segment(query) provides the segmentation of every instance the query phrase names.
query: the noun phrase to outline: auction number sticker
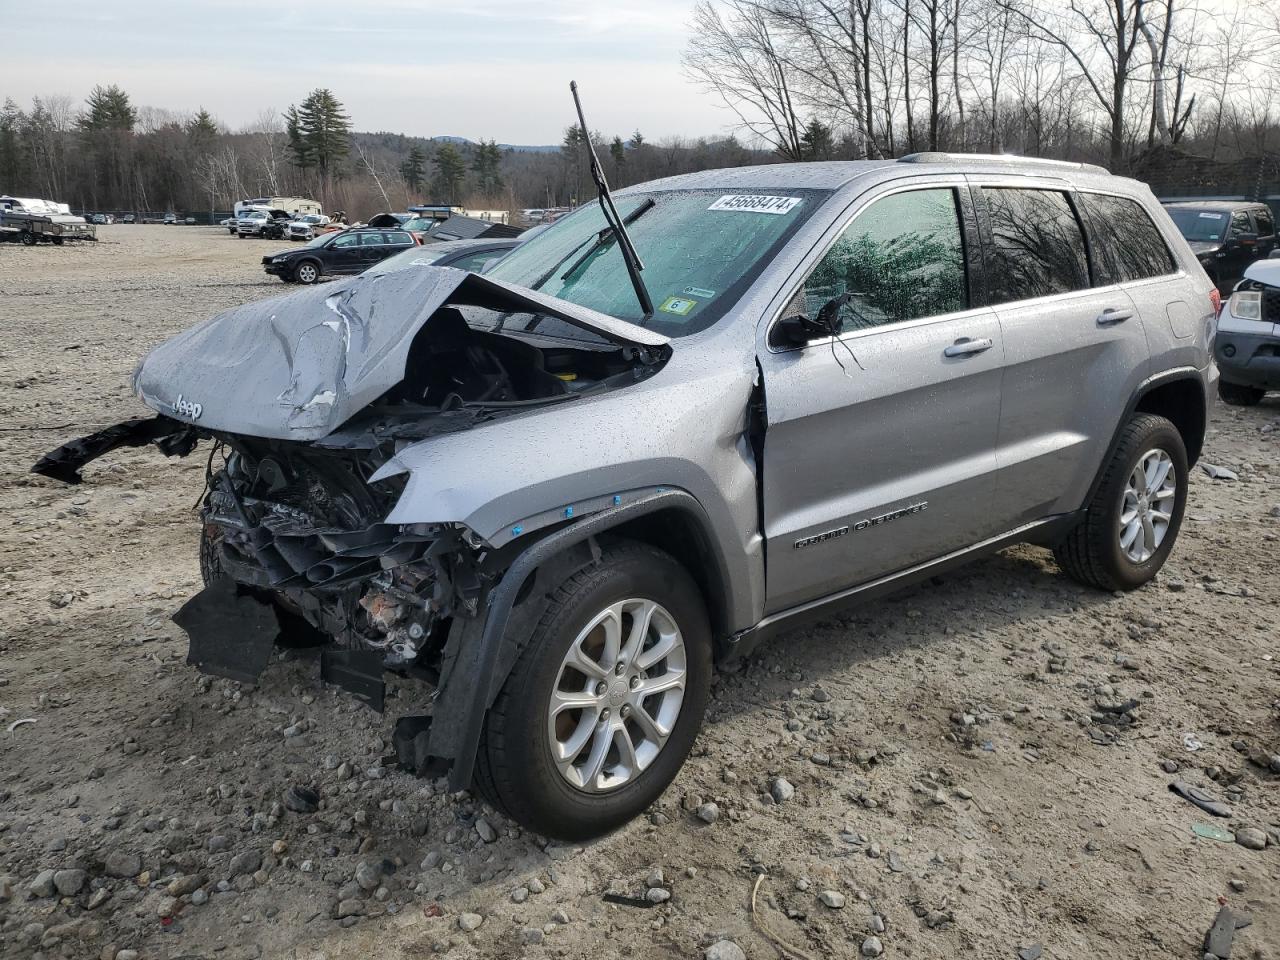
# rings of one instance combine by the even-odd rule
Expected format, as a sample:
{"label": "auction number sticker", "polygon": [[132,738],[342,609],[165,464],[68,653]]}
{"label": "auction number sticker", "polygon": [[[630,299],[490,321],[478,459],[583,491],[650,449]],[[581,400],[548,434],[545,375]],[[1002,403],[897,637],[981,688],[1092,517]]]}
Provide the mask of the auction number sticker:
{"label": "auction number sticker", "polygon": [[785,215],[802,202],[802,198],[794,197],[755,195],[726,195],[719,198],[706,209],[711,211],[746,212]]}
{"label": "auction number sticker", "polygon": [[1223,220],[1225,215],[1221,213],[1205,212],[1200,212],[1198,216],[1202,219]]}

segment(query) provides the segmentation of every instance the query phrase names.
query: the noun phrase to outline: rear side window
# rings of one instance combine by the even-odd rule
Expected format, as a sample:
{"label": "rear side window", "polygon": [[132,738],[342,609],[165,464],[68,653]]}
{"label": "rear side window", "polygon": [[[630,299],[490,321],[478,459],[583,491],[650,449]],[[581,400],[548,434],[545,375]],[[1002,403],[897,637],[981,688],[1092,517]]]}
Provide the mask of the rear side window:
{"label": "rear side window", "polygon": [[1270,210],[1260,209],[1255,212],[1256,231],[1259,237],[1271,237],[1275,232],[1275,223],[1274,218]]}
{"label": "rear side window", "polygon": [[1247,211],[1234,211],[1231,216],[1231,236],[1237,236],[1244,233],[1248,233],[1252,232],[1248,214]]}
{"label": "rear side window", "polygon": [[384,235],[386,243],[392,245],[412,245],[414,242],[412,238],[408,233],[402,232],[389,232]]}
{"label": "rear side window", "polygon": [[895,194],[873,202],[851,222],[809,276],[803,289],[806,315],[815,318],[823,305],[834,298],[846,296],[850,299],[838,310],[842,332],[955,312],[967,308],[967,288],[962,230],[954,190],[940,187]]}
{"label": "rear side window", "polygon": [[1175,272],[1176,265],[1162,236],[1140,203],[1125,197],[1097,194],[1076,195],[1089,220],[1098,284],[1105,285],[1162,276]]}
{"label": "rear side window", "polygon": [[1084,239],[1078,222],[1065,193],[1051,190],[987,187],[982,190],[989,212],[992,234],[992,249],[985,259],[990,303],[997,304],[1064,293],[1087,288],[1089,284]]}

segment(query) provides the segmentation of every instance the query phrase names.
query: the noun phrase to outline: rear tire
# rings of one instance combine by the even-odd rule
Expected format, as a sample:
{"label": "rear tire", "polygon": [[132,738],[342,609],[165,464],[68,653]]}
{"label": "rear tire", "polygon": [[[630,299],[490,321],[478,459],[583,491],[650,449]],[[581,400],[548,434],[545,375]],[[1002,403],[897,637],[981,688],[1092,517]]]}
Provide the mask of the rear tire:
{"label": "rear tire", "polygon": [[1247,386],[1229,383],[1224,380],[1220,379],[1218,388],[1219,396],[1225,404],[1236,406],[1255,406],[1265,397],[1266,391],[1261,388]]}
{"label": "rear tire", "polygon": [[[486,719],[477,759],[476,784],[489,803],[522,825],[547,836],[568,840],[591,838],[621,826],[648,808],[674,779],[694,743],[705,709],[712,671],[710,629],[702,596],[686,570],[671,556],[648,545],[623,541],[606,547],[600,561],[570,576],[551,595],[551,603],[529,638]],[[600,678],[572,666],[585,661],[572,655],[599,649]],[[610,660],[605,619],[615,610],[619,653]],[[589,700],[588,707],[555,710],[553,697]],[[569,759],[558,762],[552,750],[561,750]],[[599,630],[601,647],[591,646]],[[619,748],[629,743],[629,757]],[[644,693],[656,685],[662,692]]]}
{"label": "rear tire", "polygon": [[[1181,435],[1168,419],[1150,414],[1135,414],[1126,424],[1094,494],[1078,524],[1053,551],[1064,572],[1077,581],[1106,591],[1132,590],[1150,581],[1163,565],[1173,547],[1185,510],[1188,480],[1187,456]],[[1169,466],[1164,474],[1159,473],[1165,463]]]}

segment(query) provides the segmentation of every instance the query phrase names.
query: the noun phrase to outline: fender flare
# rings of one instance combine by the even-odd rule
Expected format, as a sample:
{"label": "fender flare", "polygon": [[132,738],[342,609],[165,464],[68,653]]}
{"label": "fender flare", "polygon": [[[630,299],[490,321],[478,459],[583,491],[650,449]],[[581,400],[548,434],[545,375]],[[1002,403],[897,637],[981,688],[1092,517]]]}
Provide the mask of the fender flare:
{"label": "fender flare", "polygon": [[[1204,387],[1200,371],[1191,366],[1170,369],[1151,376],[1136,387],[1127,402],[1121,416],[1117,422],[1103,458],[1083,500],[1079,509],[1083,510],[1091,503],[1101,483],[1107,467],[1111,460],[1120,441],[1121,433],[1145,396],[1158,388],[1175,382],[1184,381],[1195,382],[1203,391]],[[1212,400],[1206,391],[1204,396],[1206,425]]]}
{"label": "fender flare", "polygon": [[[449,679],[448,700],[461,707],[460,716],[435,718],[424,753],[429,757],[453,758],[449,788],[455,792],[470,787],[485,717],[508,675],[499,669],[502,649],[510,643],[505,634],[514,608],[526,581],[549,560],[623,523],[673,507],[691,514],[709,530],[705,510],[695,497],[686,491],[662,488],[630,503],[601,511],[551,533],[524,549],[505,570],[501,579],[486,597],[482,629],[475,631],[475,620],[462,627],[475,647],[468,659],[473,667],[464,671],[455,669]],[[727,570],[721,569],[721,576],[727,576]]]}

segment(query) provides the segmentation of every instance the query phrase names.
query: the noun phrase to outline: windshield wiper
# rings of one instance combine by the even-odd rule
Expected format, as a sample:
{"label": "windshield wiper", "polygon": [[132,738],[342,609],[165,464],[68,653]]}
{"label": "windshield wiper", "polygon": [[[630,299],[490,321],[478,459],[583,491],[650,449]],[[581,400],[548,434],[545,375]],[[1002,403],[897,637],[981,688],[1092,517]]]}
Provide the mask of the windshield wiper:
{"label": "windshield wiper", "polygon": [[652,300],[641,276],[644,266],[637,254],[623,222],[618,214],[602,169],[592,143],[575,81],[571,81],[570,87],[580,122],[580,130],[587,147],[592,178],[598,189],[598,201],[603,214],[617,241],[645,320],[649,319],[654,311]]}
{"label": "windshield wiper", "polygon": [[[589,247],[560,277],[562,281],[567,279],[571,276],[597,252],[611,242],[616,242],[616,237],[610,227],[598,231],[596,242]],[[649,198],[640,205],[622,220],[623,226],[631,224],[647,211],[656,205],[654,198]]]}

